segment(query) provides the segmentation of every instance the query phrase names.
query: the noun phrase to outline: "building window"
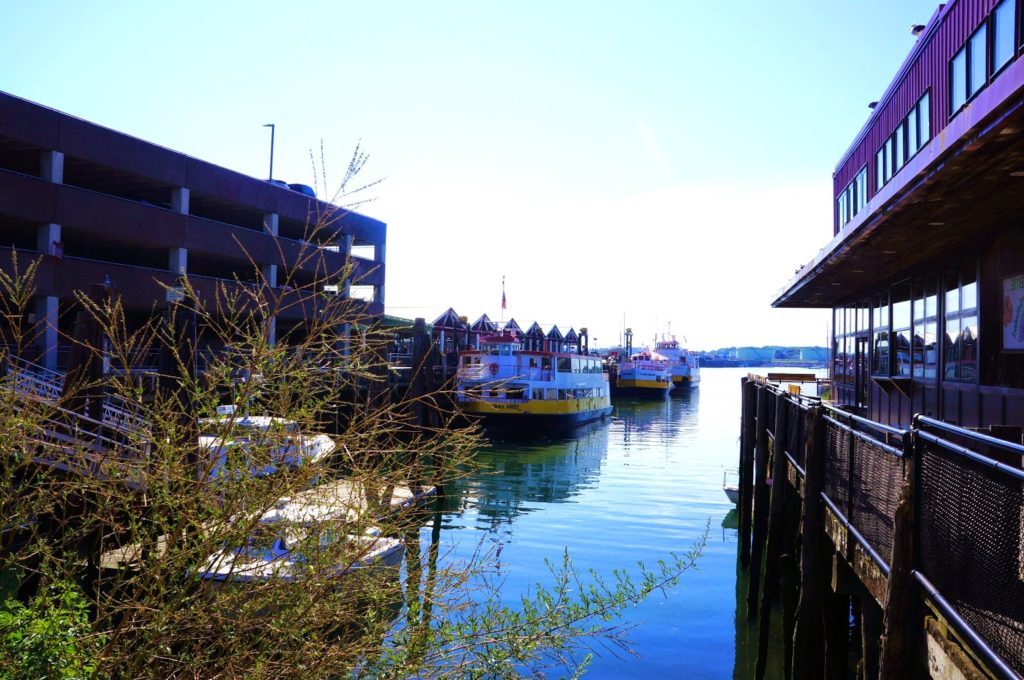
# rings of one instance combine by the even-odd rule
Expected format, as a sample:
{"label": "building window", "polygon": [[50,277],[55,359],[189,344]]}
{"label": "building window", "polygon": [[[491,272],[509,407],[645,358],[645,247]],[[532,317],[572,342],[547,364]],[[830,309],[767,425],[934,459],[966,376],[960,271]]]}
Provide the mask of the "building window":
{"label": "building window", "polygon": [[864,166],[850,183],[845,187],[836,200],[837,204],[837,228],[840,229],[865,207],[867,201],[867,166]]}
{"label": "building window", "polygon": [[954,56],[950,66],[951,112],[955,113],[966,103],[967,97],[967,47],[965,46]]}
{"label": "building window", "polygon": [[891,320],[894,363],[892,367],[892,376],[910,378],[911,374],[911,290],[909,285],[903,285],[894,288],[892,296],[892,305]]}
{"label": "building window", "polygon": [[881,189],[930,139],[930,99],[929,92],[926,91],[877,152],[875,158],[876,191]]}
{"label": "building window", "polygon": [[972,261],[961,270],[948,272],[944,278],[945,326],[943,345],[944,380],[952,382],[976,383],[978,378],[978,323],[976,266]]}
{"label": "building window", "polygon": [[966,44],[956,53],[950,63],[951,114],[955,114],[960,108],[984,86],[987,78],[987,25],[983,23],[968,40]]}
{"label": "building window", "polygon": [[970,76],[968,84],[969,97],[975,95],[986,82],[987,76],[987,26],[983,24],[968,41],[968,57]]}
{"label": "building window", "polygon": [[855,194],[856,198],[854,214],[858,213],[867,205],[867,166],[865,165],[858,173],[855,179],[855,186],[856,190]]}
{"label": "building window", "polygon": [[913,377],[934,381],[938,362],[937,339],[937,297],[934,276],[923,284],[915,285],[913,309]]}
{"label": "building window", "polygon": [[879,149],[875,156],[876,164],[876,192],[882,188],[885,183],[884,172],[885,168],[884,155],[884,149]]}
{"label": "building window", "polygon": [[889,315],[888,294],[884,294],[877,299],[873,312],[874,331],[872,359],[872,374],[889,376]]}
{"label": "building window", "polygon": [[904,145],[904,132],[905,122],[899,125],[896,129],[893,136],[893,140],[895,152],[895,170],[897,171],[903,167],[904,163],[904,154],[905,150]]}
{"label": "building window", "polygon": [[1014,40],[1016,20],[1015,13],[1015,0],[1003,0],[995,9],[992,14],[993,31],[992,50],[992,70],[994,74],[1009,62],[1014,55]]}
{"label": "building window", "polygon": [[919,125],[918,148],[923,147],[930,139],[930,94],[927,90],[922,96],[916,107],[918,114]]}

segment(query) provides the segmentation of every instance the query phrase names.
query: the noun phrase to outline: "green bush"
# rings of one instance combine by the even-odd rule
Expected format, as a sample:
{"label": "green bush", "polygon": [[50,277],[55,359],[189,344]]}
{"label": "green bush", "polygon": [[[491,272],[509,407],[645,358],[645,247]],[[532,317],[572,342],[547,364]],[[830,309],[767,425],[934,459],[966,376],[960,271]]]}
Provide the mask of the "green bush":
{"label": "green bush", "polygon": [[64,581],[57,581],[41,591],[27,606],[18,600],[6,600],[0,612],[0,678],[62,678],[66,679],[91,677],[96,670],[95,663],[97,652],[105,643],[104,639],[93,634],[88,615],[88,603],[75,585]]}

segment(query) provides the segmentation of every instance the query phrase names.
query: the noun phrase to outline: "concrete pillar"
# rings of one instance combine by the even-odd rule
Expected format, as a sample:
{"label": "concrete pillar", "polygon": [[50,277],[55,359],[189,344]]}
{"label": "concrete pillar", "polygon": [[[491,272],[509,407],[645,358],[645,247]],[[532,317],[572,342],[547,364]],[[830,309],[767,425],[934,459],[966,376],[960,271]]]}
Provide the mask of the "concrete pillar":
{"label": "concrete pillar", "polygon": [[168,270],[176,274],[187,274],[188,268],[187,266],[188,252],[186,248],[170,248],[168,255]]}
{"label": "concrete pillar", "polygon": [[[276,238],[279,234],[279,215],[276,213],[265,213],[263,221],[263,232]],[[277,288],[277,264],[262,264],[261,269],[262,275],[269,288]],[[276,345],[276,317],[271,317],[268,321],[268,341],[271,346]]]}
{"label": "concrete pillar", "polygon": [[276,317],[271,317],[268,321],[268,344],[272,346],[276,345]]}
{"label": "concrete pillar", "polygon": [[[263,224],[263,233],[276,237],[279,235],[279,215],[275,213],[268,213],[264,215]],[[277,288],[277,264],[263,264],[261,267],[262,274],[270,287]]]}
{"label": "concrete pillar", "polygon": [[263,232],[275,236],[275,237],[279,235],[279,215],[275,213],[268,213],[264,215],[263,226]]}
{"label": "concrete pillar", "polygon": [[190,189],[183,187],[174,187],[171,193],[171,206],[173,211],[180,214],[189,214]]}
{"label": "concrete pillar", "polygon": [[37,249],[41,254],[54,255],[53,243],[61,241],[61,227],[59,224],[48,223],[40,225],[37,229]]}
{"label": "concrete pillar", "polygon": [[41,353],[39,363],[48,369],[57,370],[58,321],[59,315],[59,298],[54,296],[37,296],[36,301],[36,322],[39,328],[39,338]]}
{"label": "concrete pillar", "polygon": [[[380,270],[383,271],[385,264],[385,244],[382,243],[375,246],[375,260],[379,265]],[[378,303],[382,305],[385,303],[385,284],[382,283],[375,287],[374,298],[374,302]]]}
{"label": "concrete pillar", "polygon": [[52,150],[46,150],[41,153],[41,170],[40,175],[43,180],[54,183],[63,184],[64,161],[64,157],[63,153]]}

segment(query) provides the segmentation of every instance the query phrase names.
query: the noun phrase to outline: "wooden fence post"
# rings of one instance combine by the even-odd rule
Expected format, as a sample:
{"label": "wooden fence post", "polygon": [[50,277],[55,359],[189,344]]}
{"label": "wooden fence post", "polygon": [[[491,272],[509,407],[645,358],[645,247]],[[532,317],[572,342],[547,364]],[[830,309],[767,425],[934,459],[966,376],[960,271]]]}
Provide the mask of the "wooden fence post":
{"label": "wooden fence post", "polygon": [[779,587],[782,546],[785,539],[785,496],[788,485],[787,464],[785,453],[785,444],[787,436],[787,405],[789,401],[787,394],[780,391],[775,397],[776,405],[773,431],[774,441],[772,464],[772,481],[769,506],[764,570],[765,574],[764,585],[761,592],[758,651],[755,672],[756,680],[761,680],[765,677],[773,595]]}
{"label": "wooden fence post", "polygon": [[757,403],[756,455],[754,463],[754,504],[751,560],[749,565],[748,614],[749,619],[753,621],[758,612],[758,596],[760,589],[761,574],[767,527],[769,495],[767,483],[768,429],[767,417],[769,393],[767,386],[762,385],[758,387]]}
{"label": "wooden fence post", "polygon": [[824,677],[825,671],[824,647],[825,643],[824,633],[825,625],[822,586],[823,580],[821,546],[824,530],[824,516],[821,495],[824,479],[826,428],[821,407],[817,406],[812,409],[811,429],[805,447],[805,479],[801,537],[801,572],[800,593],[794,633],[792,665],[792,678],[814,680]]}
{"label": "wooden fence post", "polygon": [[756,396],[758,392],[756,383],[748,377],[741,380],[742,402],[741,441],[739,467],[739,493],[738,506],[739,520],[740,562],[743,568],[749,568],[751,541],[751,514],[753,502],[753,466],[756,431]]}

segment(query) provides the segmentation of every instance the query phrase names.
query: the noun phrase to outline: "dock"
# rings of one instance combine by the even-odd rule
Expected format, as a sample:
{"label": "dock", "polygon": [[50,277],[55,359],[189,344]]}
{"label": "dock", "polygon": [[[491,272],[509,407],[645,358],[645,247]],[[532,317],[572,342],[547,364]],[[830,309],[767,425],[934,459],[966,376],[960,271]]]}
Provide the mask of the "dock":
{"label": "dock", "polygon": [[757,679],[765,677],[773,608],[781,612],[786,678],[846,678],[853,667],[861,678],[1020,678],[1024,672],[1024,469],[1024,449],[1018,435],[1013,442],[918,415],[908,430],[887,426],[841,410],[818,399],[791,393],[767,378],[750,375],[742,380],[742,419],[739,464],[739,562],[750,578],[745,602],[738,603],[758,629]]}

